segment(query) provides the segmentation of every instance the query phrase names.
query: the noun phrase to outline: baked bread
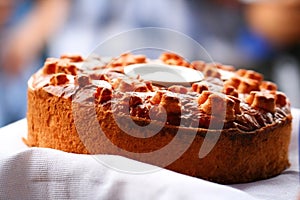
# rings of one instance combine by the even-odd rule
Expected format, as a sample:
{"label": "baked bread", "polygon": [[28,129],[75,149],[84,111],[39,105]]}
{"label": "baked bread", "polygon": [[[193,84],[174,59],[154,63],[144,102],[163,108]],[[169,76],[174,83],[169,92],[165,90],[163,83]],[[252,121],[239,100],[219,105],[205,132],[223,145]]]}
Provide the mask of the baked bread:
{"label": "baked bread", "polygon": [[224,184],[248,182],[272,177],[279,174],[289,166],[288,156],[292,119],[289,102],[284,93],[277,91],[277,87],[273,82],[264,81],[262,75],[254,71],[242,69],[237,70],[232,66],[205,63],[201,61],[188,62],[176,54],[170,53],[163,53],[157,62],[187,67],[200,71],[204,74],[204,80],[192,84],[188,87],[177,85],[166,87],[155,85],[150,81],[144,81],[140,77],[132,78],[124,75],[124,68],[132,64],[154,62],[142,55],[124,54],[117,58],[107,58],[93,57],[85,59],[77,55],[64,55],[59,58],[48,58],[43,67],[31,77],[28,83],[28,137],[24,140],[29,147],[47,147],[69,152],[83,154],[111,154],[120,155],[166,168],[181,173]]}

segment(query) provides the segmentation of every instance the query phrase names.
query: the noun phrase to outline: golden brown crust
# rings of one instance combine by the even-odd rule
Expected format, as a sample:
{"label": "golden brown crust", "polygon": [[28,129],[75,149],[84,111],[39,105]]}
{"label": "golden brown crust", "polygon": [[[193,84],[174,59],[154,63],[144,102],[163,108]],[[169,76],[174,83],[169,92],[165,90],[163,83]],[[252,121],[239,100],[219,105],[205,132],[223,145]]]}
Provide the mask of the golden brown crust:
{"label": "golden brown crust", "polygon": [[[280,173],[289,166],[288,157],[288,148],[290,140],[292,119],[288,100],[282,92],[276,91],[276,85],[264,81],[261,75],[253,71],[241,70],[234,72],[231,66],[221,67],[220,63],[217,68],[235,74],[230,78],[224,81],[224,88],[214,77],[203,82],[195,84],[190,88],[183,88],[179,86],[173,86],[169,88],[159,88],[149,83],[138,79],[134,80],[127,79],[119,73],[109,72],[103,75],[94,73],[80,74],[81,68],[76,67],[77,77],[68,71],[53,65],[53,60],[48,59],[43,69],[38,72],[30,79],[28,87],[28,136],[25,141],[28,146],[47,147],[74,153],[93,154],[117,154],[170,169],[185,174],[225,184],[247,182],[271,177]],[[174,144],[168,152],[177,152],[187,141],[191,141],[186,151],[175,158],[173,162],[166,165],[162,164],[162,160],[172,159],[173,153],[158,155],[154,158],[142,156],[143,154],[160,150],[171,142]],[[82,60],[77,56],[66,55],[62,57],[65,68],[69,68]],[[204,157],[199,156],[202,144],[206,138],[209,144],[214,145],[211,151]],[[161,57],[168,62],[188,64],[182,58],[171,55],[165,54]],[[118,62],[123,59],[130,64],[133,58],[138,62],[146,62],[146,58],[139,56],[134,57],[126,55],[113,61]],[[224,124],[223,129],[215,129],[209,128],[209,123],[214,120]],[[137,129],[136,126],[143,127],[150,124],[159,131],[154,136],[150,129]],[[206,65],[202,63],[196,63],[199,68]],[[219,136],[215,145],[213,144],[215,136]],[[163,120],[164,111],[168,118]],[[212,107],[220,112],[212,112]],[[55,63],[61,63],[55,59]]]}
{"label": "golden brown crust", "polygon": [[[225,184],[247,182],[271,177],[280,173],[289,166],[288,157],[288,150],[291,128],[291,116],[289,115],[280,123],[272,124],[257,131],[240,133],[235,129],[223,130],[218,141],[210,153],[202,159],[198,157],[200,149],[204,139],[207,134],[215,134],[216,130],[198,129],[194,140],[186,152],[166,168],[182,173]],[[51,95],[44,91],[35,91],[29,90],[28,95],[30,101],[27,114],[29,133],[26,143],[30,146],[48,147],[62,150],[68,152],[89,154],[88,153],[96,154],[100,153],[105,154],[119,154],[121,153],[111,147],[111,143],[128,152],[137,152],[141,153],[154,151],[161,148],[172,140],[178,131],[178,127],[172,126],[167,126],[159,133],[147,140],[131,137],[120,129],[114,122],[112,114],[100,109],[97,111],[99,120],[107,122],[101,124],[102,131],[106,135],[98,135],[97,127],[88,120],[78,119],[82,124],[76,124],[85,132],[89,134],[88,138],[83,135],[79,136],[75,126],[71,107],[72,105],[70,100],[56,97]],[[79,111],[78,117],[88,115],[94,107],[88,107]],[[185,128],[184,133],[185,137],[192,136],[194,131],[192,128]],[[159,160],[155,159],[155,163],[152,159],[153,164],[159,165]],[[123,127],[123,129],[133,131],[131,127]],[[127,118],[122,117],[126,126],[126,120],[132,120]],[[120,155],[128,156],[126,153]],[[106,138],[111,141],[107,142]],[[166,159],[165,155],[162,159]]]}

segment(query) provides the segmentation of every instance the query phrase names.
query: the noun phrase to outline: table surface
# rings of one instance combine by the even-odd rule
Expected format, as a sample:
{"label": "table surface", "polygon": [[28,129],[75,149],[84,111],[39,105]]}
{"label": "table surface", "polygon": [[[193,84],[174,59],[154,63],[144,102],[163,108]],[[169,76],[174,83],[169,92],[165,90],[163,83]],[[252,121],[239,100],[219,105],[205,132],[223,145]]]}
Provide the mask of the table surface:
{"label": "table surface", "polygon": [[[270,179],[243,184],[237,184],[228,186],[245,192],[249,194],[253,197],[260,199],[285,199],[297,199],[298,195],[300,191],[299,184],[299,142],[298,135],[299,131],[300,109],[292,109],[293,117],[293,127],[289,158],[291,163],[291,167],[286,170],[280,175]],[[0,162],[6,156],[10,156],[29,149],[22,141],[22,137],[26,138],[27,132],[27,126],[26,119],[23,119],[0,129]]]}

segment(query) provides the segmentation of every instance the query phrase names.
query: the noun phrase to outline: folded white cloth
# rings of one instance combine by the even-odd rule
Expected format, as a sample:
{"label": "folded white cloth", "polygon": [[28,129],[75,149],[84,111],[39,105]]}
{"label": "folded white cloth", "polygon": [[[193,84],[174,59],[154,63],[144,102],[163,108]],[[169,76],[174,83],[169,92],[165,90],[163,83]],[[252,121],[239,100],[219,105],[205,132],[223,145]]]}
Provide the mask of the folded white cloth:
{"label": "folded white cloth", "polygon": [[[26,136],[26,120],[19,121],[4,128],[0,129],[0,199],[115,199],[220,199],[236,199],[241,200],[246,199],[279,199],[296,199],[300,190],[299,186],[298,141],[298,129],[300,114],[300,110],[293,110],[294,117],[292,138],[290,152],[291,167],[285,171],[279,176],[265,180],[250,183],[227,186],[209,182],[163,169],[156,168],[150,165],[138,162],[119,156],[104,155],[94,156],[73,154],[51,149],[41,148],[29,148],[24,145],[21,140],[22,136]],[[148,172],[140,173],[136,173],[126,172],[114,169],[100,162],[99,159],[114,162],[120,162],[127,166],[138,166],[144,169],[157,169]]]}
{"label": "folded white cloth", "polygon": [[[4,158],[1,156],[0,171],[1,180],[0,185],[0,199],[102,199],[126,199],[130,200],[135,199],[229,199],[255,199],[246,193],[228,186],[224,186],[199,179],[183,175],[164,169],[142,174],[135,174],[117,171],[108,167],[103,165],[92,156],[72,154],[50,149],[37,148],[33,148]],[[117,156],[109,156],[115,159],[125,159]],[[127,162],[137,162],[129,160]]]}

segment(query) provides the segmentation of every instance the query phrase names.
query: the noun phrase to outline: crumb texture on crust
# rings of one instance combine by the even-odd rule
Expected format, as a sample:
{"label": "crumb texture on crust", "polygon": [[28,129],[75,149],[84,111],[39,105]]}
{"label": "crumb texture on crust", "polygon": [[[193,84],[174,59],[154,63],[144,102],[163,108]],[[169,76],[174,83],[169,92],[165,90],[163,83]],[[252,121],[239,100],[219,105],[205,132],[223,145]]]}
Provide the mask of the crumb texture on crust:
{"label": "crumb texture on crust", "polygon": [[[48,58],[42,69],[35,73],[28,82],[28,136],[25,141],[28,146],[45,147],[54,148],[68,152],[88,154],[115,154],[130,157],[125,153],[117,150],[111,146],[116,146],[129,152],[142,153],[155,151],[169,144],[176,135],[180,126],[183,140],[175,143],[173,152],[182,146],[185,140],[192,136],[196,132],[194,140],[185,152],[165,168],[189,175],[225,184],[247,182],[271,177],[280,173],[289,166],[288,155],[292,119],[289,101],[285,94],[277,90],[276,84],[263,79],[262,75],[254,71],[241,69],[237,70],[232,66],[200,61],[188,62],[178,55],[171,53],[165,53],[160,56],[159,61],[169,65],[179,65],[201,71],[205,77],[202,81],[194,83],[188,87],[177,85],[166,87],[156,85],[139,77],[135,78],[127,77],[124,73],[124,68],[130,64],[154,62],[142,55],[134,55],[126,53],[117,58],[106,58],[94,57],[85,59],[78,55],[63,55],[59,58]],[[211,152],[203,158],[199,158],[199,152],[205,137],[216,134],[221,131],[220,137]],[[154,136],[148,129],[136,129],[137,125],[141,127],[146,126],[151,123],[155,127],[162,127]],[[160,166],[160,159],[166,159],[170,154],[152,161],[138,157],[132,158]],[[223,124],[222,129],[209,129],[211,122]],[[132,133],[141,138],[126,134],[128,131]],[[99,135],[99,126],[102,131]]]}

